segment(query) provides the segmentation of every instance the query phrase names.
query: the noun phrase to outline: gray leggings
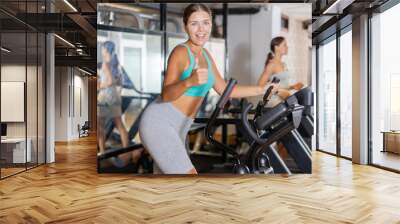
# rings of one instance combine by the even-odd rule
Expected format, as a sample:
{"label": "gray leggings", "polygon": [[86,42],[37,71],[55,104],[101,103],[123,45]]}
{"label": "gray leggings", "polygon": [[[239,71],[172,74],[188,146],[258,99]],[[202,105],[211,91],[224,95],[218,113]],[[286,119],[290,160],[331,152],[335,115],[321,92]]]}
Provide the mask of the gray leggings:
{"label": "gray leggings", "polygon": [[145,110],[142,115],[139,128],[139,133],[142,143],[152,157],[155,162],[154,173],[175,174],[186,174],[194,167],[188,155],[185,145],[187,134],[193,122],[192,118],[188,117],[176,108],[175,106],[168,102],[162,102],[160,98],[158,98],[149,105]]}

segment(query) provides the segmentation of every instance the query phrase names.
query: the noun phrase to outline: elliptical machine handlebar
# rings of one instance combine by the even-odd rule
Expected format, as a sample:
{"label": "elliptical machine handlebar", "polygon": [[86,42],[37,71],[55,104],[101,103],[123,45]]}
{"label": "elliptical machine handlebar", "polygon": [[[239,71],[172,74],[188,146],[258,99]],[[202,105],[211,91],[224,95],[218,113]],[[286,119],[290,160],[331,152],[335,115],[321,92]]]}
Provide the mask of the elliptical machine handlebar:
{"label": "elliptical machine handlebar", "polygon": [[216,146],[221,150],[225,150],[236,158],[239,162],[240,163],[238,156],[239,156],[237,152],[233,149],[230,147],[219,142],[213,138],[213,127],[215,126],[215,122],[218,116],[223,109],[229,98],[233,90],[237,83],[237,81],[236,80],[231,78],[228,83],[216,106],[216,107],[211,116],[208,122],[205,130],[205,134],[208,141],[212,144]]}
{"label": "elliptical machine handlebar", "polygon": [[[253,139],[259,144],[263,144],[267,142],[267,140],[265,139],[260,138],[258,135],[251,126],[251,125],[248,120],[248,115],[250,110],[252,109],[253,105],[252,103],[248,103],[247,106],[243,107],[242,116],[241,115],[242,123],[246,131],[250,136]],[[254,121],[257,117],[261,116],[263,108],[267,105],[268,102],[272,92],[273,86],[270,86],[266,91],[263,97],[263,100],[258,103],[256,109],[256,113],[254,117]],[[272,83],[276,84],[280,82],[280,78],[274,77],[271,82]]]}
{"label": "elliptical machine handlebar", "polygon": [[[258,103],[255,110],[256,111],[254,119],[260,116],[261,116],[262,112],[263,112],[263,108],[267,105],[268,102],[272,92],[273,86],[270,86],[266,91],[263,97],[263,100]],[[276,84],[280,82],[280,79],[276,77],[275,76],[271,82],[271,83]]]}
{"label": "elliptical machine handlebar", "polygon": [[223,109],[225,105],[229,99],[230,96],[232,92],[234,87],[236,86],[237,82],[236,80],[231,78],[228,83],[222,95],[217,104],[217,106],[219,109]]}
{"label": "elliptical machine handlebar", "polygon": [[[263,102],[262,100],[263,105],[261,106],[265,106],[268,103],[269,99],[270,96],[273,88],[273,86],[270,86],[266,91],[263,97]],[[280,79],[276,77],[274,77],[271,82],[271,83],[276,84],[278,84],[280,81]]]}
{"label": "elliptical machine handlebar", "polygon": [[248,116],[249,110],[254,106],[252,105],[254,104],[250,103],[243,109],[241,117],[242,123],[246,132],[249,134],[252,139],[256,141],[259,145],[266,143],[267,139],[264,139],[260,138],[253,128],[252,129],[251,125],[248,120]]}

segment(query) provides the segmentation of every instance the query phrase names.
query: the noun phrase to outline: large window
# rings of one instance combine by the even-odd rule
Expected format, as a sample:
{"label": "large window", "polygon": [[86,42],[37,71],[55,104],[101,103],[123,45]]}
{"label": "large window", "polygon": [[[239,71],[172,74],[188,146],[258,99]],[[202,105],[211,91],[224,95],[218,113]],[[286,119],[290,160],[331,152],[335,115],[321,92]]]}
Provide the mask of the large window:
{"label": "large window", "polygon": [[345,33],[341,35],[340,40],[340,131],[341,137],[340,154],[345,157],[352,158],[352,34],[351,29]]}
{"label": "large window", "polygon": [[334,39],[324,44],[319,46],[318,53],[318,105],[318,149],[321,150],[332,153],[336,153],[336,81],[336,40]]}
{"label": "large window", "polygon": [[400,19],[400,5],[397,5],[392,8],[380,14],[375,15],[372,19],[372,44],[371,53],[372,59],[371,88],[370,109],[371,123],[372,151],[372,163],[378,165],[393,169],[400,170],[400,102],[399,98],[400,94],[400,65],[399,61],[400,43],[399,45],[400,34],[396,28]]}

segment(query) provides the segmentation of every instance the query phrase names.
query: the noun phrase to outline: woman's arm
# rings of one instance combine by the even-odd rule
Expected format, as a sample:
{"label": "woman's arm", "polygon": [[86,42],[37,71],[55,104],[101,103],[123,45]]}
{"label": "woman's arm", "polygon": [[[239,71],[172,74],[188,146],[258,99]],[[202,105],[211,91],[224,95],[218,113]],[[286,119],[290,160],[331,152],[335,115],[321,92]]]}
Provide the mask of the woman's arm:
{"label": "woman's arm", "polygon": [[112,86],[112,76],[110,67],[107,62],[103,62],[102,65],[103,74],[105,77],[104,81],[102,83],[101,81],[98,87],[101,88],[99,89],[106,88]]}
{"label": "woman's arm", "polygon": [[267,83],[269,79],[273,72],[273,66],[270,62],[264,69],[264,70],[260,77],[258,81],[258,85],[262,87],[264,87]]}
{"label": "woman's arm", "polygon": [[[263,95],[265,91],[263,87],[259,86],[250,86],[236,85],[232,91],[231,96],[233,98],[241,98],[254,96]],[[222,95],[227,85],[227,84],[224,79],[223,80],[219,72],[214,72],[218,70],[214,68],[213,69],[215,76],[215,81],[214,88],[216,92],[220,95]]]}
{"label": "woman's arm", "polygon": [[163,87],[161,95],[163,102],[173,101],[177,99],[182,95],[183,95],[186,90],[192,86],[199,85],[203,84],[203,83],[207,82],[207,69],[194,69],[190,77],[184,80],[180,80],[179,78],[185,66],[184,60],[181,59],[185,57],[186,48],[178,46],[173,51],[168,61],[167,71],[164,78]]}
{"label": "woman's arm", "polygon": [[[265,85],[263,86],[255,85],[257,86],[248,86],[236,85],[231,94],[231,97],[236,98],[241,98],[254,96],[263,95],[265,92]],[[227,84],[224,79],[223,80],[210,53],[206,50],[207,53],[212,62],[212,65],[213,73],[215,76],[215,82],[214,87],[213,87],[218,94],[221,95],[225,89],[227,85]]]}
{"label": "woman's arm", "polygon": [[289,90],[293,89],[296,90],[301,90],[299,89],[303,88],[304,84],[300,82],[298,82],[294,84],[289,87]]}

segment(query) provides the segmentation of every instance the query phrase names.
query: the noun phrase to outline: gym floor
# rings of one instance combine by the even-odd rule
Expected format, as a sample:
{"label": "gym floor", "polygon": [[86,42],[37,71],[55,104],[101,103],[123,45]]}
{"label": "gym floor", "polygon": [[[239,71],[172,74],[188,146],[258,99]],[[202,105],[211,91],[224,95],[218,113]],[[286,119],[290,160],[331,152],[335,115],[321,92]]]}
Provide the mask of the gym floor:
{"label": "gym floor", "polygon": [[45,222],[56,223],[174,223],[345,223],[400,223],[400,217],[400,190],[400,179],[398,174],[372,167],[356,165],[347,160],[338,158],[319,152],[313,154],[313,175],[273,176],[215,176],[185,177],[170,176],[166,177],[136,177],[131,175],[113,174],[97,174],[96,165],[96,142],[95,135],[65,144],[56,144],[56,163],[40,167],[0,181],[0,223],[41,223]]}

